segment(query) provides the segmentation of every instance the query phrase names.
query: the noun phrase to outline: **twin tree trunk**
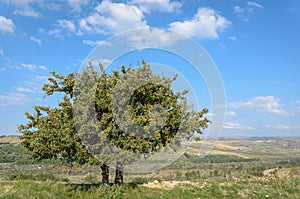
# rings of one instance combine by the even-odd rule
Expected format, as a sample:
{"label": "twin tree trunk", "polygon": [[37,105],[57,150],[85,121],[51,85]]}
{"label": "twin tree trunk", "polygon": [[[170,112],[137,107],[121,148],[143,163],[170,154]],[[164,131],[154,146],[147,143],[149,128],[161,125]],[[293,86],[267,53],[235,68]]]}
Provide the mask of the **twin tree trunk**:
{"label": "twin tree trunk", "polygon": [[[120,185],[124,184],[123,183],[123,164],[119,162],[117,162],[116,167],[115,180],[115,184]],[[104,162],[101,166],[102,183],[102,184],[106,185],[109,184],[109,166],[105,163]]]}
{"label": "twin tree trunk", "polygon": [[116,167],[115,180],[115,184],[122,185],[123,183],[123,164],[119,162],[117,162]]}
{"label": "twin tree trunk", "polygon": [[105,163],[104,162],[101,166],[102,183],[102,184],[106,185],[109,184],[109,166]]}

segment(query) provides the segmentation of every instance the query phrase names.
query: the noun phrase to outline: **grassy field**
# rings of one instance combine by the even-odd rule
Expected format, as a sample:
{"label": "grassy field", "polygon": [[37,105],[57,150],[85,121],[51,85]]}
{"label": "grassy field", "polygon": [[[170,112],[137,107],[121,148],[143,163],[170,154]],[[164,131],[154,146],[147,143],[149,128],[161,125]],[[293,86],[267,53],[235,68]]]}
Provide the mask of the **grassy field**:
{"label": "grassy field", "polygon": [[[18,137],[0,137],[0,198],[300,198],[300,139],[247,139],[239,140],[235,139],[225,140],[219,140],[211,152],[203,157],[197,156],[203,143],[199,142],[192,143],[186,153],[171,165],[163,169],[147,174],[125,174],[125,185],[120,187],[115,185],[103,186],[99,184],[100,179],[100,167],[90,166],[71,169],[67,167],[59,166],[46,162],[34,163],[24,155],[24,150],[20,147]],[[111,178],[114,174],[112,169]]]}
{"label": "grassy field", "polygon": [[[300,186],[300,177],[290,176],[289,177],[247,178],[220,180],[212,180],[214,179],[205,180],[201,179],[192,184],[178,185],[172,188],[164,188],[163,186],[159,188],[151,188],[141,185],[132,183],[128,183],[121,187],[117,186],[100,186],[96,184],[63,184],[56,182],[42,182],[18,180],[19,181],[4,181],[0,182],[0,197],[3,198],[299,198],[300,194],[299,188]],[[165,183],[160,181],[159,184],[163,185]]]}

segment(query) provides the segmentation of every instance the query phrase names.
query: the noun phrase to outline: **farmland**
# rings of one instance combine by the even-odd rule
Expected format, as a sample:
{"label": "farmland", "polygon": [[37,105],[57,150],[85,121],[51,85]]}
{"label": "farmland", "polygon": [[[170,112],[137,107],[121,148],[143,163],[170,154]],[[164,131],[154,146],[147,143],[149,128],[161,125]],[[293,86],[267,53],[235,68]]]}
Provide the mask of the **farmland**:
{"label": "farmland", "polygon": [[[1,137],[0,142],[0,188],[0,198],[100,198],[145,198],[298,198],[300,194],[300,138],[230,138],[218,140],[213,149],[208,155],[199,157],[198,153],[202,146],[203,142],[193,142],[185,153],[174,163],[162,169],[147,174],[125,174],[125,186],[100,186],[101,174],[100,168],[96,166],[86,166],[69,168],[49,161],[35,162],[26,157],[18,137]],[[110,173],[112,179],[114,174],[113,169]],[[206,144],[210,143],[209,139]]]}

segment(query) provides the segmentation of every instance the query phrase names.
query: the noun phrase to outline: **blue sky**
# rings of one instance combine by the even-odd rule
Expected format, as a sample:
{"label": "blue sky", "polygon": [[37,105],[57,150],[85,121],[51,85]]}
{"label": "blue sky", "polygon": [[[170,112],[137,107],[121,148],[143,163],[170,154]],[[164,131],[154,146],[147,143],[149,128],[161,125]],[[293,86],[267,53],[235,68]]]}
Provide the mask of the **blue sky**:
{"label": "blue sky", "polygon": [[[46,81],[50,71],[56,71],[63,74],[78,71],[84,59],[99,44],[104,45],[106,39],[121,32],[137,28],[145,28],[154,27],[177,31],[189,37],[199,43],[213,59],[219,70],[223,80],[226,92],[226,117],[222,135],[257,136],[295,136],[300,135],[300,62],[299,58],[300,30],[300,2],[296,0],[261,1],[211,0],[145,0],[111,1],[79,0],[53,1],[39,0],[1,0],[0,6],[0,135],[17,134],[17,125],[26,122],[24,111],[32,111],[33,105],[52,105],[58,102],[59,98],[51,97],[44,100],[41,88]],[[162,38],[166,32],[162,31],[155,34],[150,31],[148,35],[142,35],[148,38]],[[142,57],[159,61],[148,54]],[[201,92],[207,93],[196,88],[197,95],[201,97]],[[128,60],[134,64],[141,60]],[[203,106],[206,106],[206,99],[203,99]],[[139,59],[139,55],[129,57]],[[210,97],[206,93],[203,98]],[[184,76],[188,79],[193,77]],[[102,60],[107,62],[111,60]]]}

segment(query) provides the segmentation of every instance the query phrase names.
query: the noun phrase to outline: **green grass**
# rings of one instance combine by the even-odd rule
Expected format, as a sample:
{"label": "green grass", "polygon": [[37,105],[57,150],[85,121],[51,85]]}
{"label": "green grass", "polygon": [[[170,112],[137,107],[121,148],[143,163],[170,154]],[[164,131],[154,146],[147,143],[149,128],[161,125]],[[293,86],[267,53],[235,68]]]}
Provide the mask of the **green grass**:
{"label": "green grass", "polygon": [[[41,162],[33,164],[26,157],[22,148],[17,143],[19,142],[10,137],[0,138],[0,175],[0,198],[105,198],[194,198],[300,198],[300,147],[299,149],[300,140],[264,140],[260,141],[246,140],[232,140],[222,141],[213,149],[213,153],[201,158],[195,155],[200,150],[201,144],[197,143],[193,143],[190,150],[170,166],[150,174],[141,175],[131,174],[124,175],[126,183],[125,186],[100,186],[98,182],[101,180],[101,172],[99,167],[91,166],[75,168],[70,168],[48,162]],[[147,188],[141,185],[144,183],[152,182],[156,180],[160,182],[166,180],[171,181],[175,180],[180,181],[188,180],[197,184],[189,185],[184,185],[170,189]],[[263,171],[272,168],[280,168],[276,174],[268,176],[263,176]],[[66,182],[67,177],[70,182]]]}
{"label": "green grass", "polygon": [[230,179],[216,180],[204,180],[198,181],[198,185],[187,185],[168,190],[155,188],[147,188],[137,184],[131,183],[126,184],[123,186],[100,186],[97,184],[63,184],[55,182],[51,182],[47,181],[42,183],[40,182],[20,180],[16,181],[6,181],[0,182],[0,198],[91,198],[89,199],[98,198],[152,198],[296,198],[300,198],[300,178],[295,176],[281,178],[275,177],[253,178]]}

